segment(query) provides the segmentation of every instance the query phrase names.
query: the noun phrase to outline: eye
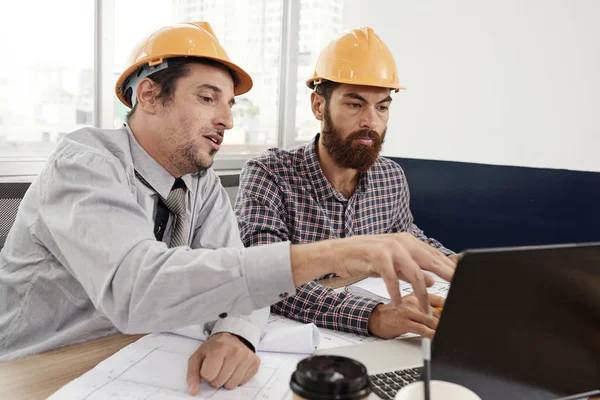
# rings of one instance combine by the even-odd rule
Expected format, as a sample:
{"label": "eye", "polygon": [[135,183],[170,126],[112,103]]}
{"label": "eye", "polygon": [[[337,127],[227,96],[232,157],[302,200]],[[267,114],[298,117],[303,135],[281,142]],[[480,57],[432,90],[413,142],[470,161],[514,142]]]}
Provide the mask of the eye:
{"label": "eye", "polygon": [[207,103],[209,103],[209,104],[214,102],[214,101],[211,97],[203,96],[198,96],[199,99]]}
{"label": "eye", "polygon": [[359,109],[361,106],[361,104],[359,103],[347,103],[347,104],[350,108]]}
{"label": "eye", "polygon": [[378,106],[379,111],[385,112],[385,111],[389,110],[389,106],[380,105],[379,108]]}

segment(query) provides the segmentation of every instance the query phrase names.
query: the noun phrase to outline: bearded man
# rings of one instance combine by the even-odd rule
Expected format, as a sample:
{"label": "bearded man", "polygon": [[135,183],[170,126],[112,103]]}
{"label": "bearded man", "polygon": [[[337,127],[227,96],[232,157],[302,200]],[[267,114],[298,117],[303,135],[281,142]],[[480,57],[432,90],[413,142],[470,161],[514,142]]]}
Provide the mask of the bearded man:
{"label": "bearded man", "polygon": [[[321,132],[309,143],[289,150],[269,149],[262,155],[247,162],[241,174],[235,209],[243,243],[247,247],[286,241],[294,243],[308,243],[334,238],[397,232],[408,232],[450,257],[456,256],[434,239],[429,238],[415,225],[409,206],[409,190],[403,170],[394,162],[379,155],[385,138],[392,93],[404,89],[399,84],[394,58],[388,48],[371,28],[360,28],[343,34],[331,42],[319,56],[313,77],[306,82],[311,92],[311,108],[315,118],[321,122]],[[348,293],[338,293],[313,281],[298,288],[296,295],[271,306],[272,312],[293,319],[327,328],[365,335],[373,335],[383,338],[393,338],[409,332],[432,338],[441,314],[433,307],[443,307],[443,299],[432,294],[429,299],[434,311],[432,315],[421,312],[413,295],[405,296],[401,309]]]}

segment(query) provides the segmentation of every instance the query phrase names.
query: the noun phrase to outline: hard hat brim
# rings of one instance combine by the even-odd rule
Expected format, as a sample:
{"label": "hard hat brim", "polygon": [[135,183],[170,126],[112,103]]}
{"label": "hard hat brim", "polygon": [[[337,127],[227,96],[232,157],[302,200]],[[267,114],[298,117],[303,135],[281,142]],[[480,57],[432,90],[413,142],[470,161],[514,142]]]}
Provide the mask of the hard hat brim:
{"label": "hard hat brim", "polygon": [[307,87],[311,89],[315,89],[315,81],[329,81],[342,84],[347,84],[361,86],[367,86],[388,88],[397,92],[401,90],[406,90],[406,87],[398,85],[394,85],[390,86],[380,82],[361,82],[359,83],[351,79],[337,78],[335,80],[318,77],[311,77],[305,82]]}
{"label": "hard hat brim", "polygon": [[[237,65],[231,62],[212,57],[193,57],[202,59],[203,58],[212,60],[229,68],[235,72],[238,83],[234,88],[234,95],[237,96],[244,94],[250,91],[253,86],[253,80],[247,72]],[[146,63],[150,64],[151,60],[143,60],[132,65],[122,73],[116,83],[115,88],[117,96],[122,103],[128,107],[132,108],[131,104],[125,99],[124,93],[121,92],[121,87],[123,83],[133,72]],[[162,61],[170,58],[175,58],[186,57],[179,55],[162,55]]]}

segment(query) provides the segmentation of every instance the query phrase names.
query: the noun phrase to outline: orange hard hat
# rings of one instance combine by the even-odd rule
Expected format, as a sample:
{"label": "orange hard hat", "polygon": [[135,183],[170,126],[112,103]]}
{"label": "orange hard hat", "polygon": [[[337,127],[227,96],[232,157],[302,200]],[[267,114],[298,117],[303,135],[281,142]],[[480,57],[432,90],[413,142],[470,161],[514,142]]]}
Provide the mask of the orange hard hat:
{"label": "orange hard hat", "polygon": [[312,89],[324,81],[329,81],[348,84],[393,88],[396,92],[405,88],[399,84],[399,80],[395,62],[390,50],[374,31],[371,27],[364,27],[346,32],[330,42],[318,57],[313,77],[306,81],[306,85]]}
{"label": "orange hard hat", "polygon": [[[130,87],[135,91],[135,87],[140,80],[162,69],[168,68],[168,59],[178,57],[195,57],[211,59],[220,63],[234,71],[238,82],[234,89],[234,95],[240,95],[249,91],[253,85],[250,75],[237,65],[231,62],[208,22],[186,22],[172,25],[158,29],[133,50],[130,66],[121,75],[116,83],[116,94],[120,101],[128,107],[133,107],[125,98],[125,91]],[[132,74],[139,69],[138,74]],[[135,102],[135,92],[132,96]],[[135,80],[134,85],[131,80]]]}

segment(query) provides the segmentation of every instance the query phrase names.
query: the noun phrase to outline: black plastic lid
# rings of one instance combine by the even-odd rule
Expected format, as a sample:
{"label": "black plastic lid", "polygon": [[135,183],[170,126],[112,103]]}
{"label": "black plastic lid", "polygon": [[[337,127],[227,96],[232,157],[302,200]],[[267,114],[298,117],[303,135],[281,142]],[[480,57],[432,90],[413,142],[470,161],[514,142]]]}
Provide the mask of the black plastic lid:
{"label": "black plastic lid", "polygon": [[313,400],[358,400],[366,398],[371,392],[371,388],[365,366],[359,362],[347,357],[320,355],[307,358],[299,362],[296,371],[292,374],[290,385],[293,392],[306,399]]}

